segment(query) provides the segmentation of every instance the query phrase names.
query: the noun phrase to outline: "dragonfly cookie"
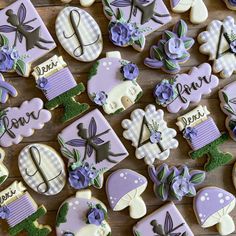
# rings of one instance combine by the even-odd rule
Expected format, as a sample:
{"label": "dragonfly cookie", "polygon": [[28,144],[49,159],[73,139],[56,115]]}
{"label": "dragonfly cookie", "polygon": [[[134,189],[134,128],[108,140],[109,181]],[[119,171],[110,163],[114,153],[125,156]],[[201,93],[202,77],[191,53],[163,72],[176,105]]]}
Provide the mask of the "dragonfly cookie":
{"label": "dragonfly cookie", "polygon": [[0,16],[1,20],[0,27],[0,58],[1,62],[0,69],[1,72],[11,72],[16,71],[19,75],[28,77],[31,69],[31,64],[52,50],[56,47],[56,45],[52,37],[46,27],[44,23],[36,10],[30,0],[19,0],[10,5],[2,10],[1,9]]}
{"label": "dragonfly cookie", "polygon": [[61,152],[68,160],[69,182],[72,187],[76,189],[82,189],[92,185],[97,188],[101,188],[103,184],[103,174],[127,157],[129,154],[109,124],[101,113],[96,109],[79,119],[64,129],[58,136],[58,140],[61,146]]}
{"label": "dragonfly cookie", "polygon": [[175,138],[177,133],[174,129],[166,127],[168,126],[164,119],[164,113],[161,109],[157,110],[155,106],[150,104],[144,109],[137,109],[132,112],[129,119],[123,120],[121,124],[125,130],[123,133],[124,138],[131,141],[133,146],[136,148],[135,154],[137,159],[143,159],[147,165],[153,164],[156,159],[161,160],[165,160],[169,157],[171,149],[176,149],[178,146],[178,142]]}
{"label": "dragonfly cookie", "polygon": [[208,25],[207,30],[199,34],[198,39],[199,43],[202,44],[199,49],[201,53],[209,55],[209,60],[213,62],[213,73],[220,73],[221,78],[229,78],[236,70],[236,27],[234,17],[228,16],[222,21],[214,20]]}

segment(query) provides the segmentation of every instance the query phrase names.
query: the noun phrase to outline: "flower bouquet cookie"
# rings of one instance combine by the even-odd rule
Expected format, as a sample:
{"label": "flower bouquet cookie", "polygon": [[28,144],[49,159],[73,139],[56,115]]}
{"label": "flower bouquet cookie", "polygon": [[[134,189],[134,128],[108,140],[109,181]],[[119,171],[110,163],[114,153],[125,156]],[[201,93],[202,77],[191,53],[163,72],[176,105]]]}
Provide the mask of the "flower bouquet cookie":
{"label": "flower bouquet cookie", "polygon": [[200,158],[205,155],[208,155],[208,160],[203,168],[207,171],[210,171],[218,167],[226,164],[233,159],[231,153],[223,153],[219,151],[219,145],[224,143],[228,139],[228,135],[225,133],[221,134],[213,119],[209,115],[210,113],[205,106],[199,106],[194,109],[186,114],[177,118],[178,122],[176,123],[179,128],[179,130],[183,133],[183,137],[187,140],[193,151],[188,154],[192,157],[190,158],[196,159]]}
{"label": "flower bouquet cookie", "polygon": [[48,101],[45,105],[46,109],[52,110],[61,105],[64,109],[64,113],[60,121],[65,122],[79,115],[88,109],[89,109],[89,105],[85,103],[80,103],[75,101],[75,96],[79,95],[86,90],[82,82],[78,84],[75,80],[74,77],[64,61],[62,57],[59,57],[55,55],[43,63],[39,65],[34,68],[33,76],[35,77],[37,88],[41,90],[44,94]]}
{"label": "flower bouquet cookie", "polygon": [[16,71],[19,75],[28,77],[31,69],[31,64],[55,48],[56,46],[55,42],[50,34],[41,18],[34,7],[30,0],[19,0],[0,11],[0,16],[1,20],[0,27],[0,72],[11,72]]}
{"label": "flower bouquet cookie", "polygon": [[101,59],[96,62],[91,69],[89,74],[89,78],[87,86],[88,95],[93,102],[99,106],[102,106],[103,110],[108,114],[116,114],[121,112],[127,109],[140,99],[143,93],[142,89],[137,82],[139,75],[139,70],[136,64],[128,61],[121,58],[120,52],[110,52],[106,54],[106,58]]}
{"label": "flower bouquet cookie", "polygon": [[186,23],[182,19],[174,26],[173,31],[165,30],[162,36],[162,39],[158,41],[157,45],[152,46],[150,50],[150,57],[145,59],[144,64],[149,67],[155,69],[160,69],[167,73],[174,74],[178,73],[180,70],[180,64],[181,64],[189,60],[190,56],[188,50],[192,47],[194,43],[194,39],[187,36],[188,28]]}
{"label": "flower bouquet cookie", "polygon": [[9,176],[9,172],[5,165],[4,165],[3,161],[5,157],[5,153],[3,149],[0,148],[0,185],[4,183],[8,177]]}

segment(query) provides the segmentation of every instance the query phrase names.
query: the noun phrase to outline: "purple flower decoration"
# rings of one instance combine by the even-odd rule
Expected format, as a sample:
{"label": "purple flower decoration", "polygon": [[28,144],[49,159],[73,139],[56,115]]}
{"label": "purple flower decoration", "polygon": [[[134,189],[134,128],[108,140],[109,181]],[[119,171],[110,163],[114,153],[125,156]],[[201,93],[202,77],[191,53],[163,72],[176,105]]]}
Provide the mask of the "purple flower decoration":
{"label": "purple flower decoration", "polygon": [[131,63],[124,65],[121,69],[121,71],[126,81],[127,80],[133,80],[137,79],[137,78],[139,75],[139,70],[136,64],[132,63]]}
{"label": "purple flower decoration", "polygon": [[175,194],[177,196],[181,198],[188,194],[189,193],[191,188],[191,184],[188,179],[183,177],[184,176],[177,176],[172,182],[171,188]]}
{"label": "purple flower decoration", "polygon": [[196,138],[198,133],[196,128],[192,127],[186,127],[183,133],[184,138],[190,140],[191,141],[195,136]]}
{"label": "purple flower decoration", "polygon": [[127,23],[115,22],[116,23],[112,22],[110,26],[109,33],[110,40],[112,41],[114,45],[119,46],[125,46],[129,44],[132,38],[132,34],[134,34],[133,30],[134,30],[132,25]]}
{"label": "purple flower decoration", "polygon": [[18,51],[17,51],[13,49],[10,55],[13,60],[18,60],[19,59],[19,55]]}
{"label": "purple flower decoration", "polygon": [[170,84],[168,80],[164,80],[155,87],[154,94],[155,99],[156,97],[156,102],[161,105],[167,104],[168,103],[172,101],[175,95],[175,87],[171,84]]}
{"label": "purple flower decoration", "polygon": [[8,219],[10,215],[10,211],[8,207],[7,206],[4,206],[0,207],[0,219]]}
{"label": "purple flower decoration", "polygon": [[13,70],[15,62],[15,61],[11,56],[11,52],[8,47],[2,47],[0,50],[0,71],[3,72],[7,72]]}
{"label": "purple flower decoration", "polygon": [[162,132],[156,131],[151,131],[150,140],[150,141],[152,144],[156,144],[160,142],[162,134],[160,133]]}
{"label": "purple flower decoration", "polygon": [[93,100],[97,105],[102,106],[105,104],[106,104],[107,99],[108,95],[103,91],[99,91],[101,92],[97,92],[94,97]]}
{"label": "purple flower decoration", "polygon": [[42,90],[45,91],[47,91],[49,88],[49,83],[47,78],[43,77],[41,79],[40,77],[37,81],[37,87]]}
{"label": "purple flower decoration", "polygon": [[235,126],[232,131],[235,137],[236,137],[236,126]]}
{"label": "purple flower decoration", "polygon": [[235,40],[231,42],[230,45],[230,49],[232,53],[236,54],[236,40]]}
{"label": "purple flower decoration", "polygon": [[100,226],[105,219],[105,216],[104,209],[103,209],[99,206],[100,207],[97,206],[93,207],[89,210],[89,211],[87,215],[87,219],[89,224],[93,224],[97,226]]}
{"label": "purple flower decoration", "polygon": [[183,55],[187,53],[187,49],[186,51],[183,40],[179,38],[172,38],[168,40],[164,47],[166,55],[171,59],[173,59],[173,60],[181,58]]}
{"label": "purple flower decoration", "polygon": [[90,172],[86,170],[83,166],[81,166],[72,171],[69,171],[69,182],[71,186],[75,189],[83,189],[89,186],[90,184],[91,178],[89,177],[90,173]]}

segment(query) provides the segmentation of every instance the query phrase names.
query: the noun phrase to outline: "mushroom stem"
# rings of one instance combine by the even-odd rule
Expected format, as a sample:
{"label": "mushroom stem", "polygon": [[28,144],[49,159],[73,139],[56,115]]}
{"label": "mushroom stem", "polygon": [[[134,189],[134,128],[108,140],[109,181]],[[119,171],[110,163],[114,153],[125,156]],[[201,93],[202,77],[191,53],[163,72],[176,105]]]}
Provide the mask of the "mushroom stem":
{"label": "mushroom stem", "polygon": [[130,207],[129,210],[131,218],[136,219],[138,219],[144,216],[145,214],[146,216],[146,212],[147,212],[145,203],[141,197],[139,196],[135,197],[130,203]]}
{"label": "mushroom stem", "polygon": [[235,230],[235,225],[233,219],[228,215],[224,215],[221,219],[219,223],[218,225],[217,223],[217,229],[221,236],[222,235],[228,235],[234,232]]}

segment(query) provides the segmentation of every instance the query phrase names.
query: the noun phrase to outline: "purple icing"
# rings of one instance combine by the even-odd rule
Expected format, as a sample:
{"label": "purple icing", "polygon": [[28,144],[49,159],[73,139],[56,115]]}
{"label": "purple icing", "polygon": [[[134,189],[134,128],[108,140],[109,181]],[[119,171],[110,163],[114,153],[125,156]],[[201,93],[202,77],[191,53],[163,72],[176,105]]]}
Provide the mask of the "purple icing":
{"label": "purple icing", "polygon": [[93,99],[93,100],[97,105],[102,106],[105,104],[106,104],[107,98],[108,96],[107,95],[104,91],[100,91],[96,93]]}
{"label": "purple icing", "polygon": [[10,214],[10,211],[8,207],[7,206],[4,206],[0,207],[0,219],[8,219]]}
{"label": "purple icing", "polygon": [[181,39],[177,38],[171,38],[165,45],[165,47],[164,47],[166,55],[171,59],[173,59],[173,60],[181,58],[183,55],[187,53],[187,50],[185,48],[184,43]]}
{"label": "purple icing", "polygon": [[152,144],[156,144],[160,142],[161,140],[162,133],[158,131],[152,130],[150,136],[150,140]]}
{"label": "purple icing", "polygon": [[87,215],[88,223],[90,224],[94,224],[98,226],[100,226],[105,219],[105,214],[103,210],[98,208],[97,206],[93,207],[89,210],[89,211]]}
{"label": "purple icing", "polygon": [[198,131],[195,127],[186,127],[183,133],[184,138],[190,140],[190,141],[195,137],[197,137]]}
{"label": "purple icing", "polygon": [[[229,3],[230,4],[233,6],[236,6],[236,0],[228,0]],[[226,0],[226,1],[227,1],[227,0]]]}
{"label": "purple icing", "polygon": [[139,74],[139,70],[136,64],[132,63],[129,63],[125,65],[121,68],[121,71],[123,75],[125,80],[136,80],[138,78]]}
{"label": "purple icing", "polygon": [[7,46],[5,46],[0,49],[0,71],[5,72],[6,72],[10,71],[14,69],[15,60],[17,56],[17,54],[19,58],[18,52],[15,51]]}
{"label": "purple icing", "polygon": [[106,191],[109,203],[113,210],[119,201],[121,199],[128,193],[140,187],[140,186],[147,185],[147,179],[143,176],[136,172],[128,169],[121,169],[117,171],[112,173],[108,178],[108,179],[106,183]]}
{"label": "purple icing", "polygon": [[[207,187],[199,191],[194,199],[194,208],[196,216],[198,220],[199,224],[203,225],[209,218],[210,217],[216,213],[224,208],[229,206],[234,200],[235,202],[235,197],[230,193],[226,191],[223,189],[215,187]],[[227,213],[226,210],[225,213]]]}
{"label": "purple icing", "polygon": [[171,0],[171,3],[173,8],[177,6],[177,4],[182,0]]}
{"label": "purple icing", "polygon": [[236,40],[235,40],[231,42],[230,45],[230,49],[232,53],[236,54]]}

